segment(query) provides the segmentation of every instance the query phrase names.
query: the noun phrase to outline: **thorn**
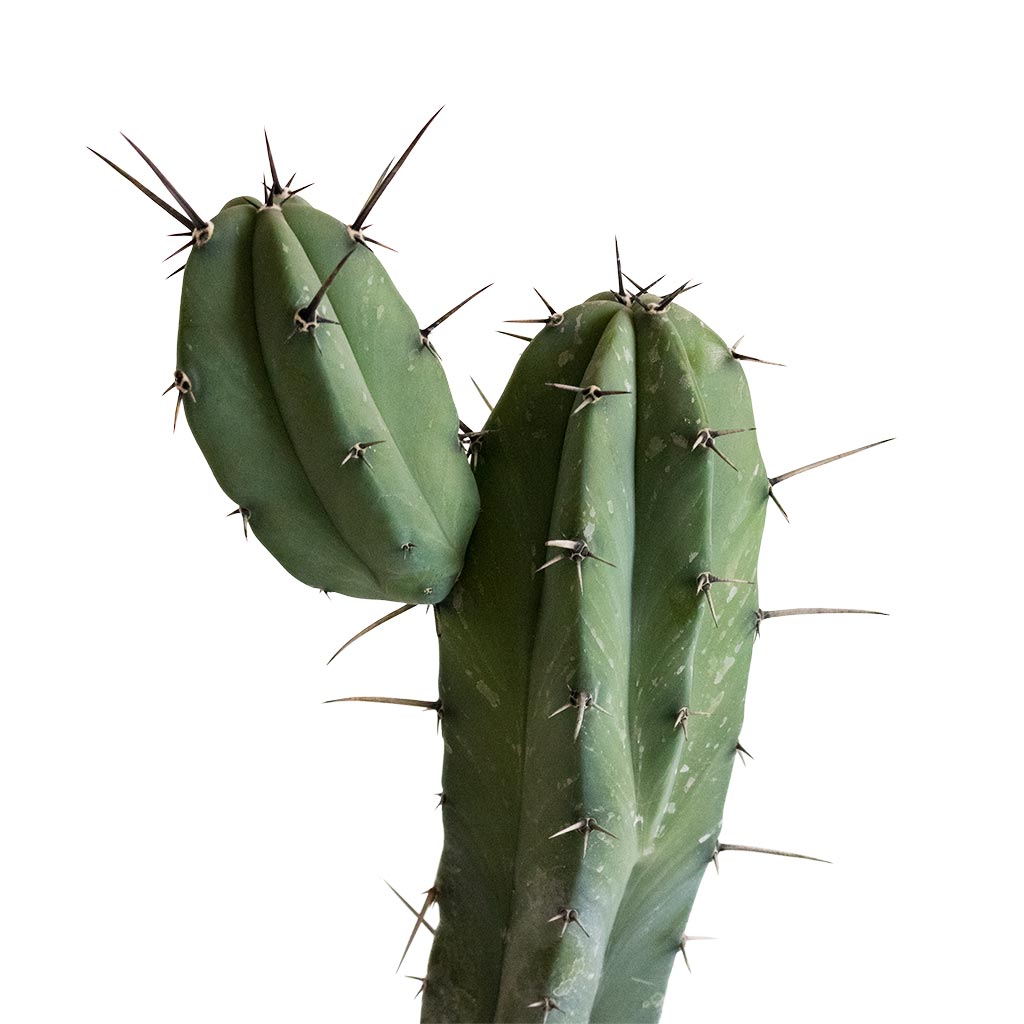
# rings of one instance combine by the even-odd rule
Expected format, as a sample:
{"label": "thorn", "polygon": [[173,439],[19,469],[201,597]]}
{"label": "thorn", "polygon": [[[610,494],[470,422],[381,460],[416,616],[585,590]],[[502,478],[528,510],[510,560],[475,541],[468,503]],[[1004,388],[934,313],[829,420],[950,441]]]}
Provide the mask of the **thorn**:
{"label": "thorn", "polygon": [[545,546],[566,549],[569,554],[560,554],[541,565],[535,572],[539,572],[562,560],[568,559],[576,563],[581,594],[583,589],[582,568],[582,562],[588,558],[616,568],[614,564],[593,554],[583,539],[572,540],[562,539],[545,541]]}
{"label": "thorn", "polygon": [[618,837],[598,824],[593,817],[588,816],[575,823],[569,825],[548,837],[552,839],[576,831],[583,831],[583,858],[585,859],[588,844],[589,834],[594,831],[600,832],[609,836],[614,839]]}
{"label": "thorn", "polygon": [[358,442],[352,446],[347,452],[341,464],[344,465],[351,460],[363,462],[368,468],[373,469],[367,457],[366,453],[370,447],[386,442],[386,440],[380,440],[368,442]]}
{"label": "thorn", "polygon": [[767,365],[785,367],[785,364],[770,361],[739,353],[737,350],[740,343],[744,340],[742,336],[731,347],[730,352],[734,359],[742,361],[749,361]]}
{"label": "thorn", "polygon": [[341,653],[354,642],[374,629],[392,619],[416,606],[413,604],[405,604],[376,620],[353,636],[342,645],[331,657],[327,663],[328,665]]}
{"label": "thorn", "polygon": [[617,294],[620,299],[625,305],[629,305],[629,296],[624,287],[619,245],[616,235],[615,238],[615,250],[617,277]]}
{"label": "thorn", "polygon": [[362,239],[362,232],[366,219],[427,129],[444,107],[440,107],[420,130],[398,160],[393,165],[389,163],[375,185],[350,227],[350,232],[354,232],[360,241],[374,241],[370,239]]}
{"label": "thorn", "polygon": [[833,862],[818,857],[774,849],[735,844],[717,843],[715,849],[715,857],[719,853],[731,850],[736,851],[745,851],[791,858],[807,860],[829,864]]}
{"label": "thorn", "polygon": [[413,542],[407,542],[401,545],[401,549],[403,553],[403,559],[406,559],[410,551],[416,548],[417,545]]}
{"label": "thorn", "polygon": [[532,1003],[528,1004],[528,1008],[543,1008],[542,1024],[547,1024],[549,1013],[553,1010],[557,1010],[563,1012],[551,996],[545,996],[539,1000]]}
{"label": "thorn", "polygon": [[482,400],[490,412],[493,412],[493,406],[484,393],[475,379],[471,375],[470,379]]}
{"label": "thorn", "polygon": [[430,333],[452,315],[484,291],[493,286],[493,282],[476,291],[453,307],[432,323],[426,327],[421,329],[419,335],[421,346],[427,349],[440,361],[440,357],[429,339]]}
{"label": "thorn", "polygon": [[549,719],[572,707],[577,709],[576,723],[573,735],[574,741],[578,739],[581,731],[584,716],[586,711],[592,708],[607,715],[608,711],[596,703],[596,696],[584,690],[578,690],[569,686],[569,701],[557,709],[548,716]]}
{"label": "thorn", "polygon": [[[284,193],[279,180],[266,129],[264,131],[266,149],[271,173],[272,183],[272,188],[269,190],[268,199]],[[264,180],[264,186],[266,190],[265,178]],[[268,201],[265,205],[269,205]]]}
{"label": "thorn", "polygon": [[440,792],[435,795],[438,797],[438,802],[434,809],[438,809],[447,803],[447,798],[444,792]]}
{"label": "thorn", "polygon": [[759,635],[761,622],[770,618],[802,615],[825,614],[858,614],[888,616],[889,613],[879,611],[848,608],[836,608],[816,607],[814,608],[797,608],[770,610],[757,609],[756,616],[755,633]]}
{"label": "thorn", "polygon": [[746,757],[753,759],[753,755],[747,750],[743,746],[738,740],[735,746],[736,755],[740,758],[742,764],[746,765]]}
{"label": "thorn", "polygon": [[[410,903],[385,879],[385,883],[394,894],[413,915],[419,917],[419,911]],[[428,922],[423,919],[422,924],[432,935],[436,933],[435,928]]]}
{"label": "thorn", "polygon": [[496,432],[492,430],[473,431],[464,423],[460,420],[460,431],[458,438],[468,457],[471,469],[476,470],[484,437],[488,434]]}
{"label": "thorn", "polygon": [[428,909],[437,901],[438,890],[435,886],[431,886],[425,893],[426,898],[422,907],[417,915],[417,919],[401,957],[396,972],[400,969],[409,950],[419,928],[422,924],[426,924],[425,919],[425,915]]}
{"label": "thorn", "polygon": [[700,430],[691,448],[692,451],[699,447],[703,447],[715,453],[734,470],[738,471],[737,467],[722,453],[715,443],[716,438],[738,433],[756,430],[755,426],[748,428],[739,428],[716,430],[705,428]]}
{"label": "thorn", "polygon": [[180,369],[175,369],[173,376],[172,384],[167,387],[161,395],[165,395],[172,390],[177,390],[178,394],[175,407],[172,428],[172,433],[176,430],[176,426],[179,410],[186,396],[191,398],[193,402],[197,401],[190,378]]}
{"label": "thorn", "polygon": [[682,294],[699,286],[700,282],[692,284],[689,279],[682,285],[662,298],[660,302],[652,308],[652,311],[659,312],[664,311],[672,302],[677,297]]}
{"label": "thorn", "polygon": [[548,326],[560,326],[564,321],[564,314],[556,311],[552,305],[547,301],[537,288],[533,288],[535,292],[549,312],[549,316],[545,318],[515,319],[503,321],[507,323],[542,324]]}
{"label": "thorn", "polygon": [[686,706],[682,706],[679,710],[674,721],[674,729],[682,729],[684,736],[688,741],[687,723],[690,717],[694,715],[706,717],[710,715],[710,712],[698,711],[692,710]]}
{"label": "thorn", "polygon": [[375,696],[355,696],[357,697],[338,698],[325,701],[322,703],[349,702],[367,702],[419,707],[425,710],[432,710],[436,712],[438,719],[438,728],[443,715],[443,707],[440,700],[428,701],[413,699],[381,697]]}
{"label": "thorn", "polygon": [[[188,232],[199,245],[206,245],[213,231],[213,225],[205,221],[188,206],[195,219],[190,219],[176,210],[167,201],[162,199],[153,191],[116,164],[96,151],[90,146],[86,146],[88,152],[98,157],[105,164],[117,171],[123,178],[127,178],[147,199],[153,200],[161,209],[168,213],[180,224],[188,228]],[[137,153],[141,154],[144,161],[152,167],[154,166],[136,145],[128,138]],[[157,174],[163,182],[165,177],[157,170]],[[177,198],[173,187],[170,193]],[[202,236],[202,242],[198,241]]]}
{"label": "thorn", "polygon": [[512,338],[526,342],[532,342],[534,338],[524,335],[502,330],[498,330],[495,332]]}
{"label": "thorn", "polygon": [[692,974],[692,970],[687,957],[686,948],[686,944],[691,941],[706,940],[713,940],[715,937],[707,936],[697,936],[699,935],[690,936],[683,933],[678,944],[678,948],[683,957],[684,963],[688,971]]}
{"label": "thorn", "polygon": [[[427,978],[419,976],[404,976],[411,980],[416,980],[421,982],[420,986],[413,998],[415,999],[420,997],[424,993],[426,986]],[[433,929],[431,929],[432,933]]]}
{"label": "thorn", "polygon": [[251,517],[250,509],[240,506],[226,515],[229,517],[236,514],[240,514],[242,520],[244,537],[247,541],[248,537],[248,524]]}
{"label": "thorn", "polygon": [[697,580],[697,596],[703,594],[706,598],[714,622],[717,628],[719,621],[711,597],[711,586],[716,583],[726,582],[740,584],[753,585],[753,581],[747,580],[717,577],[707,572],[701,572]]}
{"label": "thorn", "polygon": [[562,921],[563,923],[559,936],[563,938],[570,923],[575,923],[588,938],[591,937],[582,924],[579,918],[578,911],[572,908],[562,906],[558,908],[558,912],[552,917],[548,919],[548,923],[552,923],[558,921]]}
{"label": "thorn", "polygon": [[295,327],[289,336],[288,341],[297,333],[312,333],[315,341],[315,329],[321,323],[330,323],[334,324],[338,322],[318,315],[317,310],[327,291],[346,262],[355,250],[354,247],[342,258],[319,287],[315,295],[308,305],[296,311],[293,318]]}
{"label": "thorn", "polygon": [[[208,229],[212,234],[212,227],[205,221],[196,212],[147,155],[130,139],[125,134],[121,133],[125,139],[158,177],[191,221],[190,226],[197,231]],[[205,244],[205,240],[196,244]]]}
{"label": "thorn", "polygon": [[183,264],[175,270],[168,274],[165,280],[168,280],[174,276],[181,272],[185,269],[186,264]]}
{"label": "thorn", "polygon": [[831,463],[889,442],[895,438],[886,439],[856,448],[812,463],[769,479],[768,497],[773,500],[788,522],[789,518],[774,493],[774,488],[778,483],[805,472]]}
{"label": "thorn", "polygon": [[575,415],[588,405],[596,404],[602,398],[606,396],[629,394],[629,390],[604,390],[594,384],[580,387],[559,383],[546,382],[546,386],[558,389],[574,392],[583,396],[579,405],[572,411],[571,415]]}

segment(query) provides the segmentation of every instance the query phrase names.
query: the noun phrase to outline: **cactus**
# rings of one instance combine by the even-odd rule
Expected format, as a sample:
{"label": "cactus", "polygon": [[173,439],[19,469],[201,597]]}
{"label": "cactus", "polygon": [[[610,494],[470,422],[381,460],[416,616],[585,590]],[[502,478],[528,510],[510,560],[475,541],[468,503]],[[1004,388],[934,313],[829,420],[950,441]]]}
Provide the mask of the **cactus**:
{"label": "cactus", "polygon": [[399,161],[384,173],[351,226],[313,208],[280,180],[267,142],[271,179],[262,203],[248,196],[232,200],[207,224],[139,148],[135,147],[182,207],[181,214],[111,162],[101,157],[181,222],[191,252],[184,267],[176,371],[168,391],[176,390],[175,425],[180,407],[217,480],[236,506],[235,512],[288,571],[308,585],[353,596],[431,604],[445,597],[455,580],[478,510],[477,491],[460,443],[457,413],[429,333],[436,323],[423,331],[367,243],[365,219],[425,130],[426,124]]}
{"label": "cactus", "polygon": [[564,1021],[656,1021],[673,961],[686,947],[685,924],[703,873],[722,851],[759,848],[719,841],[723,805],[739,741],[751,647],[765,613],[758,608],[756,564],[767,502],[784,476],[768,479],[760,457],[741,357],[700,320],[671,301],[689,286],[665,296],[625,290],[620,275],[618,292],[599,294],[562,315],[553,313],[526,351],[488,421],[477,473],[483,509],[461,576],[448,600],[436,607],[441,649],[440,691],[445,747],[443,783],[445,843],[431,898],[441,913],[424,984],[423,1021],[545,1020],[553,1010]]}
{"label": "cactus", "polygon": [[[187,229],[178,364],[171,387],[218,480],[243,519],[292,574],[316,587],[404,602],[356,635],[354,640],[419,603],[433,603],[441,652],[438,698],[341,697],[435,710],[445,743],[442,798],[445,840],[437,875],[419,909],[401,898],[416,918],[402,960],[422,926],[435,935],[422,985],[424,1022],[506,1021],[657,1022],[670,971],[687,944],[686,924],[702,876],[724,851],[749,851],[819,860],[805,855],[721,840],[723,807],[735,758],[745,753],[739,738],[752,648],[764,620],[818,613],[882,614],[849,608],[760,609],[756,567],[766,511],[784,480],[883,443],[878,441],[769,478],[759,452],[743,362],[767,362],[738,352],[675,301],[692,283],[661,296],[624,276],[617,255],[618,285],[561,314],[548,303],[540,324],[484,428],[474,432],[458,420],[429,333],[462,304],[421,330],[366,243],[365,219],[423,132],[385,171],[351,226],[318,212],[280,181],[267,143],[271,174],[263,199],[236,198],[207,224],[139,150],[178,203],[180,212],[113,165]],[[437,905],[436,929],[425,917]]]}

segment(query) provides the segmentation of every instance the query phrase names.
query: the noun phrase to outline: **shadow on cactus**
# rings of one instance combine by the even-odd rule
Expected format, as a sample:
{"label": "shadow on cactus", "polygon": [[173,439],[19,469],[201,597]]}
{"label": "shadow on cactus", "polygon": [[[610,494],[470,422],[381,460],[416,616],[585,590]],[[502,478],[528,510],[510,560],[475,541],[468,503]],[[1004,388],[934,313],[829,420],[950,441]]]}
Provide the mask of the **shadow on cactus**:
{"label": "shadow on cactus", "polygon": [[[769,362],[740,353],[675,301],[691,283],[662,296],[624,276],[617,256],[617,287],[560,314],[549,303],[540,324],[483,429],[473,431],[458,419],[429,334],[448,314],[421,330],[366,243],[365,219],[419,137],[386,171],[351,226],[318,212],[279,182],[272,156],[263,200],[235,199],[210,223],[203,222],[160,174],[181,212],[120,171],[182,224],[192,250],[185,269],[177,369],[172,387],[215,474],[244,520],[291,573],[316,587],[404,602],[353,640],[418,603],[434,603],[440,647],[439,698],[344,697],[435,710],[445,740],[442,807],[445,839],[437,875],[416,915],[402,959],[422,926],[435,936],[422,989],[424,1021],[657,1022],[675,958],[687,959],[686,923],[703,873],[725,851],[748,851],[817,860],[821,858],[720,840],[723,806],[740,739],[749,663],[758,629],[768,618],[821,613],[883,614],[852,608],[759,608],[757,564],[766,509],[784,480],[883,443],[866,445],[770,478],[763,467],[742,361]],[[425,919],[436,904],[437,927]]]}

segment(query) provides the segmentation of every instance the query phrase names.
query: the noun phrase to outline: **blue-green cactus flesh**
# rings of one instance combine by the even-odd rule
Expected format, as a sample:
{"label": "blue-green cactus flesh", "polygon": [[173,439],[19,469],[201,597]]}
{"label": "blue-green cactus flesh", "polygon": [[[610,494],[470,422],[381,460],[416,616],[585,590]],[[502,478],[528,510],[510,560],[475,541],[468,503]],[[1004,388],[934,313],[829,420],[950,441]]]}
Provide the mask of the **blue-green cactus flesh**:
{"label": "blue-green cactus flesh", "polygon": [[458,416],[438,358],[361,232],[364,219],[422,134],[379,182],[351,227],[319,211],[280,184],[270,155],[273,187],[267,186],[263,203],[246,196],[231,200],[211,222],[204,222],[142,151],[135,147],[185,212],[180,212],[106,158],[102,158],[188,229],[190,254],[184,267],[176,368],[170,390],[177,389],[176,422],[181,408],[216,478],[252,532],[290,573],[312,587],[362,597],[429,605],[445,598],[457,577],[479,507],[476,486],[460,440]]}
{"label": "blue-green cactus flesh", "polygon": [[745,373],[726,344],[693,314],[653,296],[597,295],[541,331],[528,347],[490,418],[477,469],[483,511],[451,597],[437,607],[441,649],[440,697],[444,710],[444,848],[435,885],[440,916],[424,989],[424,1021],[540,1021],[549,1012],[566,1021],[655,1021],[699,882],[714,855],[737,744],[757,615],[756,565],[769,488],[756,441]]}

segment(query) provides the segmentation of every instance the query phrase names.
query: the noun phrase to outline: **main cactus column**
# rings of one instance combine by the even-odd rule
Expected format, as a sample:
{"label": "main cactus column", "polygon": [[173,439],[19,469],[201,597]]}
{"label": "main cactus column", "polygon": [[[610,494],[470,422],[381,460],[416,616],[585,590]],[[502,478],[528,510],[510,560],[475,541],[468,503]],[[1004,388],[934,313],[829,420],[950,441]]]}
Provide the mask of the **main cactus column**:
{"label": "main cactus column", "polygon": [[551,320],[530,345],[488,423],[477,474],[483,508],[460,580],[438,611],[444,739],[444,848],[436,882],[440,919],[424,987],[424,1021],[540,1021],[554,1011],[564,1021],[655,1021],[697,886],[714,852],[739,732],[757,605],[755,574],[767,492],[743,371],[724,342],[690,313],[655,296],[605,293]]}

